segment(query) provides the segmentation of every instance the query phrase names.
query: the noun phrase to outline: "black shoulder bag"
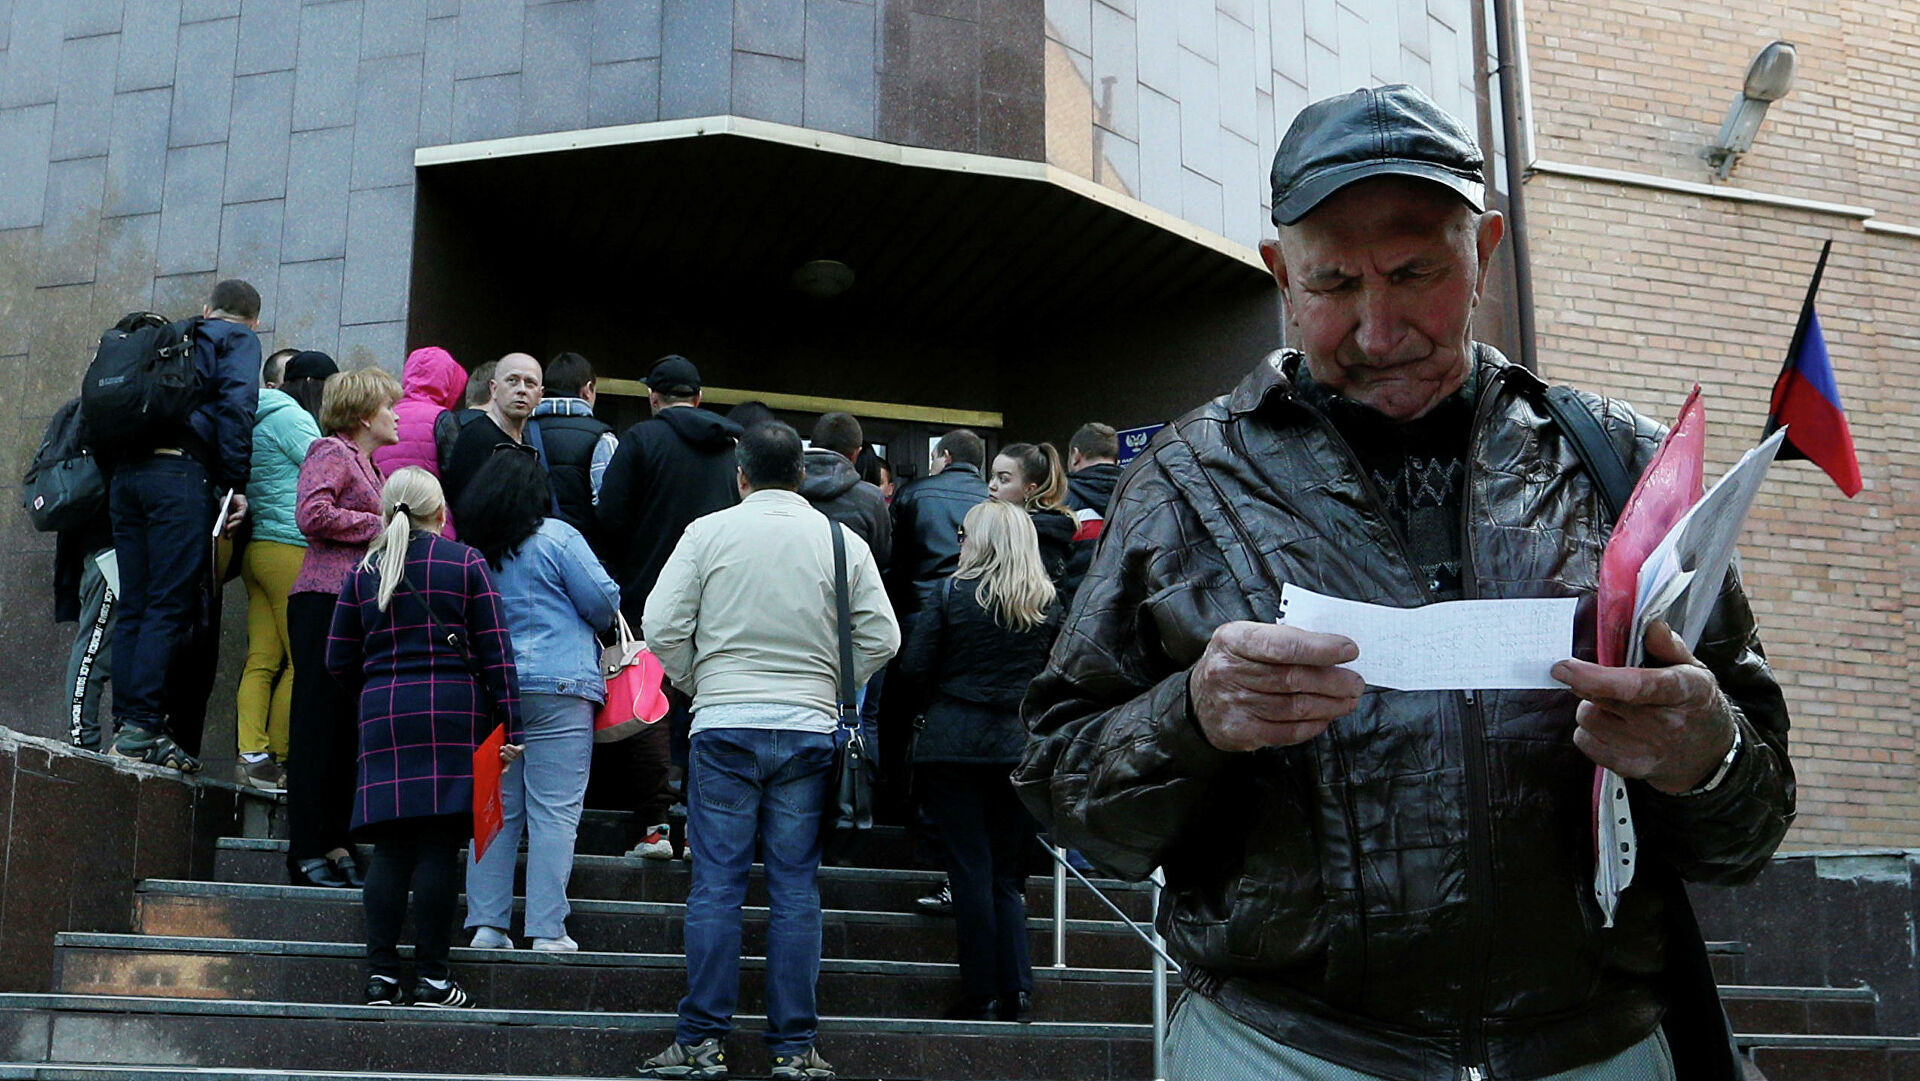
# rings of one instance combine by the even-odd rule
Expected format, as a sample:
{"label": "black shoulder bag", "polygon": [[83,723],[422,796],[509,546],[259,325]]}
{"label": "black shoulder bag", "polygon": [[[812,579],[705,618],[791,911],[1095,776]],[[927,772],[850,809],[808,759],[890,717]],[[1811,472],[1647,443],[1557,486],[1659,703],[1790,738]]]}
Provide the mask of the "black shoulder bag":
{"label": "black shoulder bag", "polygon": [[840,525],[828,519],[834,551],[836,612],[839,666],[838,687],[838,719],[833,766],[829,775],[822,821],[822,862],[843,865],[873,829],[875,766],[861,732],[854,677],[851,617],[846,546]]}
{"label": "black shoulder bag", "polygon": [[[1691,1081],[1741,1081],[1745,1077],[1698,923],[1683,881],[1671,868],[1656,860],[1641,861],[1639,879],[1661,896],[1667,945],[1667,964],[1662,978],[1669,1005],[1662,1023],[1674,1062],[1676,1076]],[[1540,399],[1543,408],[1567,436],[1581,462],[1594,479],[1612,520],[1617,522],[1633,489],[1634,477],[1595,416],[1569,387],[1549,387]]]}

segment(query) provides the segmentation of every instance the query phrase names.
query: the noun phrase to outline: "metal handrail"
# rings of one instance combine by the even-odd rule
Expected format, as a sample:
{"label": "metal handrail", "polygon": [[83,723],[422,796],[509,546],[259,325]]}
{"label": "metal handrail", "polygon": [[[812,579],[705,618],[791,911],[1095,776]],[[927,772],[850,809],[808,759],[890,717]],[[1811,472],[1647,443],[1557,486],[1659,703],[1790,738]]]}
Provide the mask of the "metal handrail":
{"label": "metal handrail", "polygon": [[1067,969],[1065,939],[1067,876],[1069,872],[1085,886],[1152,950],[1152,1007],[1153,1073],[1155,1081],[1165,1081],[1167,1075],[1165,1049],[1168,1003],[1167,985],[1169,971],[1178,972],[1180,967],[1167,952],[1164,939],[1157,930],[1157,920],[1165,878],[1161,869],[1156,868],[1150,877],[1150,923],[1144,931],[1103,891],[1069,863],[1064,848],[1046,843],[1046,848],[1054,863],[1053,901],[1054,915],[1054,969]]}

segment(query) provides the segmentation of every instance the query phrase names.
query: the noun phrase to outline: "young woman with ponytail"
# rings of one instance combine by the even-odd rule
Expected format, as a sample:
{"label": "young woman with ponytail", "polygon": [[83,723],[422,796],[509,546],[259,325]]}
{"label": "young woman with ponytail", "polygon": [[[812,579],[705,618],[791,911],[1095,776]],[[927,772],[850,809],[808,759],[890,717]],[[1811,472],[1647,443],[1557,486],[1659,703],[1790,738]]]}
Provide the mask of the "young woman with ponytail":
{"label": "young woman with ponytail", "polygon": [[[382,490],[382,528],[341,590],[328,643],[327,667],[342,684],[358,689],[358,785],[351,809],[355,835],[375,845],[364,888],[368,965],[367,1004],[467,1007],[473,1000],[448,971],[455,902],[463,878],[458,849],[473,835],[473,751],[500,724],[507,729],[503,763],[519,757],[520,719],[515,661],[498,592],[480,552],[439,535],[447,517],[440,481],[416,465],[398,469]],[[412,892],[416,974],[411,995],[403,998],[397,945]]]}
{"label": "young woman with ponytail", "polygon": [[937,828],[949,869],[963,995],[948,1015],[965,1020],[1028,1021],[1032,984],[1024,901],[1024,857],[1037,843],[1038,827],[1015,795],[1008,773],[1021,757],[1027,735],[1018,711],[1028,683],[1043,667],[1061,617],[1055,589],[1042,565],[1031,517],[1005,501],[990,500],[972,507],[961,526],[959,565],[954,575],[934,589],[901,654],[900,668],[924,718],[911,752],[916,789]]}
{"label": "young woman with ponytail", "polygon": [[1050,581],[1057,585],[1066,569],[1072,550],[1072,539],[1078,523],[1068,503],[1068,482],[1062,458],[1053,444],[1014,443],[1004,447],[994,460],[988,480],[992,498],[1026,510],[1036,531],[1040,555]]}
{"label": "young woman with ponytail", "polygon": [[353,783],[355,705],[326,670],[327,639],[335,603],[344,582],[382,527],[380,495],[383,478],[372,457],[374,450],[397,441],[397,421],[393,407],[402,392],[397,380],[380,369],[366,368],[326,376],[321,392],[318,422],[323,435],[308,446],[296,484],[294,522],[308,544],[287,602],[288,639],[295,688],[290,709],[286,789],[289,826],[288,871],[294,886],[361,887],[363,870],[353,854],[348,826]]}

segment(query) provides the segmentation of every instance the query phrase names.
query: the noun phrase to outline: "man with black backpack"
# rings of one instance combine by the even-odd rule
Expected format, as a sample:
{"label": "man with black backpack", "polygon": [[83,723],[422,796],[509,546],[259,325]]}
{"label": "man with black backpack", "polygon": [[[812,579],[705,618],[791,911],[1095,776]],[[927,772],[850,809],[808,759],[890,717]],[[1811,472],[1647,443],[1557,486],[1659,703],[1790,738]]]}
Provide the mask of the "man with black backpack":
{"label": "man with black backpack", "polygon": [[108,497],[121,590],[113,654],[115,714],[121,725],[112,750],[118,755],[189,772],[199,770],[199,760],[176,741],[169,725],[169,678],[178,668],[212,588],[209,575],[216,515],[225,507],[224,529],[234,528],[244,516],[261,357],[255,332],[262,302],[256,288],[234,278],[216,284],[200,318],[169,324],[147,313],[132,314],[105,335],[82,388],[83,436],[109,474]]}

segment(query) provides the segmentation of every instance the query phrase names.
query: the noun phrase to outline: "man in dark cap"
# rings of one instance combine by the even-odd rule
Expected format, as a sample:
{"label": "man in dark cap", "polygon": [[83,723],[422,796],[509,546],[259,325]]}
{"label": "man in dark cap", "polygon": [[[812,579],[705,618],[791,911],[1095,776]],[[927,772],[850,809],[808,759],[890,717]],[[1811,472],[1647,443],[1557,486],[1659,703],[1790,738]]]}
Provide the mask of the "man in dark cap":
{"label": "man in dark cap", "polygon": [[[1396,691],[1363,683],[1352,640],[1275,623],[1284,585],[1405,609],[1457,598],[1592,597],[1610,522],[1591,455],[1614,453],[1632,474],[1649,461],[1661,430],[1624,403],[1579,393],[1558,421],[1540,380],[1471,338],[1471,320],[1505,224],[1485,203],[1481,154],[1464,127],[1414,88],[1371,89],[1309,105],[1283,139],[1272,174],[1277,239],[1262,244],[1299,347],[1269,354],[1235,389],[1168,426],[1124,478],[1075,611],[1023,707],[1034,736],[1015,783],[1063,842],[1130,880],[1164,867],[1170,894],[1158,921],[1189,987],[1170,1026],[1170,1078],[1623,1079],[1737,1075],[1680,880],[1726,883],[1752,878],[1777,846],[1794,813],[1785,703],[1764,661],[1737,574],[1728,574],[1713,621],[1694,652],[1657,622],[1646,637],[1647,668],[1595,666],[1591,615],[1575,631],[1577,655],[1552,667],[1564,690]],[[1594,895],[1593,776],[1596,763],[1626,777],[1640,842],[1638,875],[1608,926]]]}
{"label": "man in dark cap", "polygon": [[[646,599],[689,522],[740,502],[734,447],[743,430],[735,422],[702,408],[702,380],[698,368],[684,356],[670,355],[659,359],[645,378],[652,416],[625,431],[603,476],[597,510],[605,552],[622,593],[622,610],[631,626],[639,628]],[[635,812],[642,831],[631,854],[647,858],[670,858],[673,852],[666,825],[668,767],[672,758],[682,761],[690,716],[677,699],[670,730],[676,739],[670,760],[667,725],[647,726],[639,734],[611,745],[625,755],[629,766],[616,770],[620,789]],[[609,771],[604,754],[596,765],[605,780]]]}

